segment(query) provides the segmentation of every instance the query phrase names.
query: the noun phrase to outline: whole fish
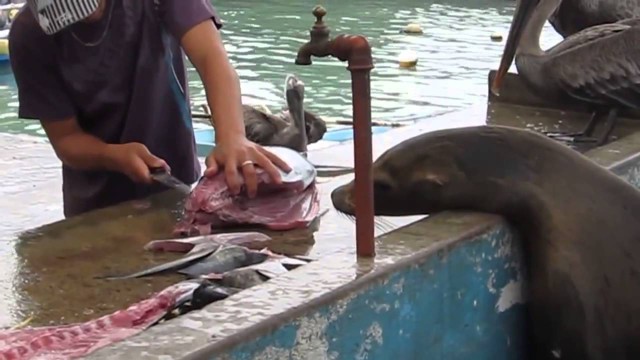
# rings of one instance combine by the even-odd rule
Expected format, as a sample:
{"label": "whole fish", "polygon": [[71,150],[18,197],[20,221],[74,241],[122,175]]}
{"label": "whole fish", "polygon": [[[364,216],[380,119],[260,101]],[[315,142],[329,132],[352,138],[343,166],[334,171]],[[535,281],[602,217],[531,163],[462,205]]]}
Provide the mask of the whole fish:
{"label": "whole fish", "polygon": [[265,171],[257,166],[258,186],[257,196],[252,199],[248,198],[245,190],[236,196],[230,192],[223,171],[212,177],[202,177],[185,202],[183,219],[175,225],[174,234],[178,236],[189,236],[210,234],[213,228],[223,228],[238,225],[258,225],[275,230],[289,230],[307,226],[319,215],[319,195],[316,183],[317,170],[304,156],[289,148],[276,146],[266,146],[265,148],[283,159],[293,169],[288,173],[280,171],[282,183],[276,185]]}
{"label": "whole fish", "polygon": [[208,247],[211,245],[235,245],[242,246],[257,250],[264,248],[264,243],[272,240],[270,237],[262,233],[254,232],[236,232],[232,233],[215,234],[183,238],[159,240],[155,240],[150,242],[145,245],[144,249],[150,251],[184,252],[185,253],[200,251],[204,247]]}
{"label": "whole fish", "polygon": [[114,280],[136,278],[163,273],[168,272],[172,272],[187,267],[196,263],[209,256],[219,249],[220,245],[211,245],[210,247],[206,247],[197,252],[193,252],[185,256],[175,260],[165,263],[137,272],[127,275],[106,275],[95,277],[98,279]]}
{"label": "whole fish", "polygon": [[200,309],[209,304],[226,298],[231,295],[241,291],[241,289],[223,286],[204,278],[198,279],[191,279],[181,282],[194,284],[195,289],[190,292],[186,292],[177,299],[172,310],[156,322],[156,324],[176,317],[187,313],[191,311]]}
{"label": "whole fish", "polygon": [[271,255],[268,259],[260,263],[247,266],[222,273],[210,273],[202,276],[202,278],[218,281],[216,282],[223,286],[244,289],[257,285],[289,271],[285,264],[296,267],[307,263],[306,262],[279,255],[271,254],[268,250],[262,252]]}
{"label": "whole fish", "polygon": [[269,278],[263,275],[254,269],[250,268],[243,268],[239,269],[236,269],[226,273],[222,277],[218,282],[221,286],[230,287],[241,289],[246,289],[259,284],[263,283],[269,279]]}
{"label": "whole fish", "polygon": [[[300,256],[287,256],[271,252],[269,249],[264,249],[260,251],[268,254],[269,258],[268,262],[275,262],[281,265],[284,269],[288,271],[294,269],[298,267],[306,264],[312,261],[312,259],[306,257]],[[267,267],[261,266],[259,271],[263,271],[260,270]]]}
{"label": "whole fish", "polygon": [[208,284],[204,284],[194,290],[191,302],[191,310],[200,309],[209,304],[216,301],[222,300],[242,290],[241,289],[229,287],[224,287],[214,283],[209,282]]}
{"label": "whole fish", "polygon": [[[224,285],[231,286],[224,283],[225,279],[235,276],[235,274],[250,270],[255,272],[261,275],[267,279],[270,279],[282,274],[286,273],[289,271],[282,263],[279,259],[270,258],[261,263],[250,265],[245,267],[239,268],[223,273],[211,273],[201,276],[202,279],[215,280]],[[239,287],[238,285],[233,287]]]}
{"label": "whole fish", "polygon": [[251,265],[263,262],[270,256],[268,253],[251,250],[240,246],[221,246],[220,248],[203,259],[177,271],[179,273],[187,276],[191,278],[197,278],[203,275],[214,273],[223,273],[234,269]]}

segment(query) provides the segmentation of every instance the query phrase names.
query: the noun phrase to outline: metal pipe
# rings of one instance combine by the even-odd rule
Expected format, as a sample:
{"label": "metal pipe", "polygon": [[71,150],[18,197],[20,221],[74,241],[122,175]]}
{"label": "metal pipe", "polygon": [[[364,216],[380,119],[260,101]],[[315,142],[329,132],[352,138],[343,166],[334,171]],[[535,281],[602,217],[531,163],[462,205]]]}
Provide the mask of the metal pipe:
{"label": "metal pipe", "polygon": [[366,38],[360,35],[338,35],[333,40],[329,38],[330,30],[324,23],[322,19],[326,14],[326,10],[318,4],[313,11],[316,21],[310,31],[310,41],[301,46],[296,57],[295,63],[299,65],[312,65],[311,56],[321,57],[332,56],[348,63],[347,69],[351,72],[352,82],[352,89],[354,146],[355,180],[356,247],[357,255],[363,257],[375,257],[373,186],[372,163],[370,71],[374,68],[370,46]]}

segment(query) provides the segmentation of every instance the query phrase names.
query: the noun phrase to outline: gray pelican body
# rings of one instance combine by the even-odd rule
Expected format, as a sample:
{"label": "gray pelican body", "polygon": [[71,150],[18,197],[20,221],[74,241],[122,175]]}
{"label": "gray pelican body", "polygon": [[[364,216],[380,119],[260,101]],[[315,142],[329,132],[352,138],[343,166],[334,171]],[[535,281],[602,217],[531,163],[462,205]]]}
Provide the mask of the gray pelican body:
{"label": "gray pelican body", "polygon": [[314,114],[304,110],[304,83],[292,75],[287,75],[285,82],[285,94],[287,109],[278,114],[270,114],[255,107],[243,104],[243,114],[247,138],[261,145],[280,146],[285,146],[300,152],[306,152],[307,145],[321,140],[327,129],[324,120]]}
{"label": "gray pelican body", "polygon": [[[264,146],[284,146],[302,153],[306,153],[308,144],[314,143],[322,139],[327,129],[325,121],[320,117],[310,112],[304,110],[304,83],[293,75],[288,75],[285,80],[285,97],[287,105],[287,109],[277,114],[271,114],[266,110],[262,110],[254,106],[242,104],[246,135],[249,140]],[[202,108],[206,114],[210,114],[209,108],[203,104]]]}
{"label": "gray pelican body", "polygon": [[563,0],[560,5],[549,18],[549,22],[558,33],[565,38],[578,32],[593,26],[612,23],[622,20],[640,17],[640,0]]}
{"label": "gray pelican body", "polygon": [[[248,139],[262,145],[279,145],[276,143],[281,143],[288,144],[286,138],[290,138],[292,132],[297,130],[291,127],[294,126],[294,119],[289,108],[277,114],[272,114],[250,105],[243,105],[243,115],[245,123],[245,128]],[[306,129],[307,143],[312,144],[322,139],[327,129],[325,121],[317,115],[305,110],[303,112],[304,123]]]}
{"label": "gray pelican body", "polygon": [[[568,37],[547,51],[541,49],[539,41],[545,22],[562,0],[521,0],[518,2],[497,75],[492,86],[492,92],[497,93],[503,78],[515,58],[518,73],[527,85],[538,94],[554,98],[570,97],[586,102],[594,111],[592,119],[581,133],[567,134],[573,136],[573,141],[596,141],[600,145],[606,142],[616,123],[619,108],[637,109],[640,105],[640,53],[636,44],[640,41],[640,19],[628,19],[614,23],[595,26],[583,30]],[[606,126],[598,140],[591,138],[595,126],[606,114]]]}

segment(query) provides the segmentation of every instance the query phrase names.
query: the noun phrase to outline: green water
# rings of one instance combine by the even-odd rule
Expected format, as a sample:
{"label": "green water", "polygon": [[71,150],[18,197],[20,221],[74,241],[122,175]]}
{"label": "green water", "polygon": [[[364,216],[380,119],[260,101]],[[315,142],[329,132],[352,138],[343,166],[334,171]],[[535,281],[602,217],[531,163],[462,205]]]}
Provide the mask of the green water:
{"label": "green water", "polygon": [[[486,80],[488,71],[497,66],[504,43],[490,41],[491,33],[498,31],[506,37],[515,2],[508,0],[463,1],[426,1],[404,0],[394,2],[373,0],[323,1],[253,0],[222,0],[213,2],[224,21],[223,35],[226,47],[241,79],[243,102],[251,104],[265,104],[275,111],[284,106],[282,91],[286,73],[296,73],[306,83],[305,106],[323,116],[351,119],[350,75],[345,64],[333,58],[315,59],[312,66],[300,66],[293,64],[298,47],[308,40],[308,31],[314,20],[311,11],[314,5],[321,4],[329,11],[324,21],[330,26],[333,35],[341,33],[364,34],[372,45],[375,67],[371,75],[372,111],[373,119],[379,121],[403,121],[419,119],[484,101],[487,87]],[[17,119],[17,91],[9,67],[5,65],[0,70],[0,132],[44,134],[37,122]],[[204,89],[194,69],[190,67],[190,90],[193,104],[205,103]],[[415,70],[400,69],[397,62],[398,56],[403,50],[412,50],[418,54],[419,62]],[[398,31],[411,22],[421,23],[424,35],[401,35]],[[551,45],[561,38],[548,26],[543,35],[543,45]]]}

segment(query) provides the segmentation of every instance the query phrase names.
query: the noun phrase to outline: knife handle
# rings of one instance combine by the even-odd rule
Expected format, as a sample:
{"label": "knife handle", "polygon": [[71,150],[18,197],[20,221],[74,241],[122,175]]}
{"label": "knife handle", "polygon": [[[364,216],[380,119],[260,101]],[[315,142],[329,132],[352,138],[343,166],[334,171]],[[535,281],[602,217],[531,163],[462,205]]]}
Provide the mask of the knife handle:
{"label": "knife handle", "polygon": [[151,175],[156,175],[169,174],[169,172],[166,168],[162,167],[151,167],[149,168]]}

